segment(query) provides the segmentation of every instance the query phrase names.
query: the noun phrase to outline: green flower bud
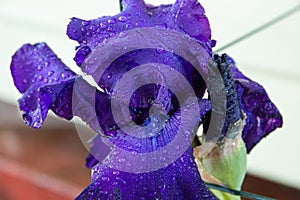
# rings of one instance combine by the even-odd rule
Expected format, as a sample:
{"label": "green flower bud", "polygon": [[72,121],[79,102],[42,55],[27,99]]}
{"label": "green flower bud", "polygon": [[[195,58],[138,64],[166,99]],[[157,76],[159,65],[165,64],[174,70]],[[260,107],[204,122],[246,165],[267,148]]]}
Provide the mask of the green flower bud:
{"label": "green flower bud", "polygon": [[[197,165],[200,173],[204,181],[211,183],[217,184],[223,186],[236,190],[240,190],[244,179],[246,174],[247,166],[247,153],[245,144],[242,139],[241,135],[241,129],[238,134],[233,138],[225,137],[220,143],[214,144],[208,142],[194,149],[195,156]],[[211,190],[218,198],[222,200],[233,199],[240,199],[240,197],[223,192],[215,190]],[[207,153],[207,149],[212,149]]]}

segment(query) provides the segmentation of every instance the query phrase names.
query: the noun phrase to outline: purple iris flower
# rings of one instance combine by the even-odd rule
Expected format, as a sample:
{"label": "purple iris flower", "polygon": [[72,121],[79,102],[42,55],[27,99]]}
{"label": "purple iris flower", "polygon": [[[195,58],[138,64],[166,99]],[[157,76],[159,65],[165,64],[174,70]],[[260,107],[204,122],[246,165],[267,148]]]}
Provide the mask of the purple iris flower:
{"label": "purple iris flower", "polygon": [[[211,108],[210,99],[202,99],[207,88],[205,80],[189,62],[179,55],[161,48],[151,49],[138,49],[127,53],[119,57],[111,63],[100,76],[96,68],[90,66],[86,62],[90,54],[96,51],[98,46],[119,34],[125,31],[141,28],[149,28],[154,27],[161,30],[173,30],[190,37],[201,45],[209,58],[215,62],[224,82],[227,97],[225,126],[220,128],[221,135],[225,136],[227,124],[233,124],[242,117],[243,112],[246,116],[246,123],[243,133],[243,138],[249,152],[260,140],[282,124],[282,118],[276,106],[272,103],[263,87],[246,77],[237,69],[233,60],[227,56],[220,57],[212,55],[212,47],[216,44],[211,38],[210,27],[202,6],[195,0],[178,0],[172,5],[163,5],[156,7],[147,5],[141,0],[123,0],[124,11],[113,17],[103,17],[93,20],[72,19],[68,26],[67,31],[68,36],[79,43],[74,60],[84,73],[92,76],[101,89],[90,85],[84,78],[71,71],[55,54],[45,43],[23,45],[12,57],[11,70],[15,85],[23,96],[18,100],[26,124],[34,128],[40,128],[50,110],[60,117],[70,120],[76,115],[86,122],[95,132],[103,134],[94,140],[92,149],[97,147],[97,141],[101,140],[102,136],[107,136],[113,144],[127,151],[142,154],[153,152],[164,147],[174,139],[180,127],[181,115],[184,109],[189,107],[189,98],[183,98],[183,108],[176,95],[166,87],[156,84],[147,84],[137,89],[132,95],[129,102],[129,111],[132,121],[139,126],[146,126],[152,124],[159,126],[163,123],[158,135],[145,138],[137,138],[126,134],[116,121],[112,112],[113,106],[111,102],[114,89],[124,74],[142,65],[149,63],[161,63],[168,66],[180,73],[187,81],[192,88],[198,100],[199,113],[191,132],[197,130],[204,120],[209,119]],[[115,169],[110,164],[113,159],[109,156],[103,161],[99,161],[94,154],[90,154],[87,159],[87,166],[92,168],[92,182],[76,199],[216,199],[206,187],[200,176],[194,161],[192,145],[190,145],[181,155],[170,164],[153,171],[138,173],[133,173]],[[157,111],[154,115],[148,110],[159,103],[165,114],[160,115]],[[180,94],[186,89],[174,80],[170,79],[168,83],[176,85]],[[174,151],[178,151],[179,147],[174,145]]]}

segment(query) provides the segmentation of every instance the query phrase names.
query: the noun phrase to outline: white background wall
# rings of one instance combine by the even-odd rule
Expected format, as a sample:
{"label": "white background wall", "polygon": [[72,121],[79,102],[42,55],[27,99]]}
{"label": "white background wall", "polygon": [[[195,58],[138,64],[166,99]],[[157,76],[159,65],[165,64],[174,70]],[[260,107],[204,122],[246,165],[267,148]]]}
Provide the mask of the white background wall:
{"label": "white background wall", "polygon": [[[272,27],[224,51],[234,57],[241,70],[246,74],[263,85],[284,116],[284,127],[276,131],[264,140],[254,149],[249,157],[249,172],[296,187],[300,189],[300,136],[298,132],[300,105],[300,69],[299,65],[300,41],[300,12],[294,15]],[[53,0],[49,1],[43,0],[0,0],[0,100],[15,104],[19,95],[13,84],[9,69],[11,56],[23,43],[34,43],[43,41],[47,42],[50,46],[69,67],[77,69],[72,59],[75,53],[74,49],[76,42],[69,40],[65,33],[69,18],[74,16],[86,19],[96,18],[105,15],[112,15],[117,13],[119,8],[117,0],[88,0],[84,2],[77,0],[69,1]],[[236,38],[298,4],[298,0],[261,0],[243,1],[225,0],[221,1],[213,0],[200,0],[205,8],[210,21],[214,39],[218,41],[217,48],[221,47]],[[165,3],[172,3],[172,0],[146,0],[154,4]]]}

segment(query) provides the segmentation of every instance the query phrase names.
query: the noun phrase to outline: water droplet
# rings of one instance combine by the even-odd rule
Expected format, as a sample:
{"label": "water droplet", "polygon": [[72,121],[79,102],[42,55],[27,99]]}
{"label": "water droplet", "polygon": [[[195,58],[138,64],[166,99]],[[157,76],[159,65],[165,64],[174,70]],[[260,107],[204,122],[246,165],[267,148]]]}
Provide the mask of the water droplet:
{"label": "water droplet", "polygon": [[107,177],[103,176],[102,179],[103,181],[107,182],[111,179],[108,177]]}
{"label": "water droplet", "polygon": [[35,121],[32,126],[34,128],[39,128],[40,127],[40,123],[41,122]]}
{"label": "water droplet", "polygon": [[43,67],[42,65],[38,65],[37,68],[38,71],[42,71]]}
{"label": "water droplet", "polygon": [[112,27],[108,27],[107,30],[111,32],[113,31],[113,28]]}
{"label": "water droplet", "polygon": [[42,76],[44,75],[39,75],[38,78],[39,81],[42,81],[44,77]]}
{"label": "water droplet", "polygon": [[119,19],[119,21],[124,22],[128,21],[128,18],[125,16],[120,16]]}
{"label": "water droplet", "polygon": [[45,67],[49,67],[50,66],[50,62],[45,62]]}
{"label": "water droplet", "polygon": [[90,24],[90,22],[88,21],[82,21],[82,25],[85,26],[91,25]]}
{"label": "water droplet", "polygon": [[108,24],[115,24],[116,22],[116,20],[114,19],[109,19],[108,22]]}
{"label": "water droplet", "polygon": [[101,22],[100,25],[101,28],[104,29],[108,26],[107,25],[105,22]]}
{"label": "water droplet", "polygon": [[25,124],[28,126],[30,126],[32,122],[32,118],[27,114],[23,114],[23,117],[22,115]]}
{"label": "water droplet", "polygon": [[50,70],[52,71],[48,71],[48,76],[51,77],[54,73],[54,71]]}
{"label": "water droplet", "polygon": [[97,28],[93,25],[91,25],[89,29],[94,32],[96,29]]}
{"label": "water droplet", "polygon": [[86,33],[86,29],[85,28],[81,28],[82,33]]}
{"label": "water droplet", "polygon": [[162,47],[158,47],[156,50],[157,53],[159,54],[163,53],[164,49]]}
{"label": "water droplet", "polygon": [[125,186],[126,182],[126,181],[119,177],[116,177],[116,181],[117,179],[118,181],[123,183]]}
{"label": "water droplet", "polygon": [[68,77],[70,75],[67,73],[62,73],[61,76],[63,79]]}
{"label": "water droplet", "polygon": [[92,33],[88,32],[85,34],[89,37],[93,36],[92,35]]}
{"label": "water droplet", "polygon": [[120,158],[117,160],[121,163],[123,163],[127,160],[124,158]]}
{"label": "water droplet", "polygon": [[118,171],[113,171],[113,175],[119,175],[121,173]]}
{"label": "water droplet", "polygon": [[165,57],[163,61],[164,64],[167,64],[169,62],[169,58]]}
{"label": "water droplet", "polygon": [[107,77],[109,79],[113,78],[112,77],[112,73],[109,73]]}
{"label": "water droplet", "polygon": [[127,23],[126,25],[126,29],[130,29],[134,26],[130,23]]}

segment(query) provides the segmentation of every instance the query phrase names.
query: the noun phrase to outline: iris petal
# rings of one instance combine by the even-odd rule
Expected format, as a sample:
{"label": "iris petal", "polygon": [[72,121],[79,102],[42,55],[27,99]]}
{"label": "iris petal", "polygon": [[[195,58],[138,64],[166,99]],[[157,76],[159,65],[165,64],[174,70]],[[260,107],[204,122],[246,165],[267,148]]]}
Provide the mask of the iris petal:
{"label": "iris petal", "polygon": [[246,124],[244,128],[242,136],[247,148],[248,154],[251,150],[259,141],[277,128],[281,127],[283,123],[281,114],[275,105],[270,99],[267,93],[263,87],[259,84],[253,81],[241,73],[237,68],[233,60],[229,59],[232,64],[231,70],[234,75],[235,80],[242,110],[246,113]]}
{"label": "iris petal", "polygon": [[[211,40],[210,42],[211,33],[209,23],[202,6],[195,0],[176,1],[174,5],[169,5],[157,7],[148,6],[146,7],[143,1],[128,0],[123,2],[125,8],[123,12],[114,16],[104,17],[92,20],[84,20],[77,18],[72,18],[67,29],[67,33],[70,38],[79,42],[80,45],[79,52],[85,52],[82,48],[86,49],[87,45],[92,50],[106,39],[113,37],[117,34],[130,29],[146,27],[158,27],[167,28],[187,34],[203,43],[208,52],[211,52]],[[83,58],[83,53],[77,53],[74,59],[77,61]],[[81,64],[83,62],[77,62],[77,64]]]}
{"label": "iris petal", "polygon": [[194,161],[192,149],[190,147],[184,154],[173,163],[166,167],[156,171],[145,173],[130,173],[116,170],[109,167],[104,164],[98,164],[93,169],[93,181],[75,200],[102,199],[110,200],[117,199],[174,199],[179,200],[192,199],[196,200],[201,199],[216,199],[207,189],[201,178]]}
{"label": "iris petal", "polygon": [[[100,112],[108,112],[105,110],[106,106],[110,101],[109,96],[99,91],[69,69],[62,62],[45,43],[40,43],[35,45],[27,44],[21,47],[15,54],[12,59],[11,68],[12,75],[16,86],[23,95],[19,100],[20,108],[24,113],[23,116],[26,123],[34,128],[40,128],[46,117],[48,112],[50,109],[57,115],[68,120],[72,119],[74,116],[78,116],[97,132],[102,132],[96,115],[95,102],[97,102],[96,107],[102,111]],[[111,119],[105,116],[98,120],[107,126],[111,125]]]}
{"label": "iris petal", "polygon": [[[177,112],[171,115],[172,116],[167,122],[163,129],[157,135],[155,138],[156,142],[156,146],[152,146],[154,145],[152,141],[155,137],[143,138],[144,139],[132,137],[121,130],[119,128],[116,124],[113,125],[114,129],[113,131],[112,128],[108,129],[107,135],[111,135],[116,136],[111,138],[110,137],[110,141],[120,148],[124,149],[127,151],[133,151],[139,153],[151,152],[154,149],[162,148],[172,141],[176,134],[181,134],[177,133],[178,127],[180,124],[180,109]],[[97,136],[93,141],[91,148],[91,152],[86,159],[86,167],[90,168],[96,165],[100,161],[98,160],[103,160],[101,154],[99,157],[98,153],[102,154],[103,150],[105,150],[104,145],[100,136]],[[209,100],[204,99],[199,101],[200,112],[199,115],[199,126],[203,121],[204,117],[211,109],[211,105]],[[112,116],[110,109],[107,110],[110,112],[103,112],[99,113],[98,117],[101,118],[101,116]],[[109,133],[109,130],[113,133]]]}
{"label": "iris petal", "polygon": [[57,104],[63,97],[66,104],[71,104],[71,98],[67,98],[68,94],[59,96],[60,92],[64,94],[68,91],[64,90],[77,76],[67,68],[45,43],[34,44],[36,45],[27,44],[23,45],[13,56],[11,64],[11,70],[15,85],[24,96],[19,100],[20,108],[24,113],[23,117],[27,124],[35,128],[39,128],[42,124],[47,115],[49,109],[51,108],[56,114],[70,120],[73,117],[71,112],[63,107],[59,107],[62,109],[57,109],[57,107],[52,107],[52,105]]}

